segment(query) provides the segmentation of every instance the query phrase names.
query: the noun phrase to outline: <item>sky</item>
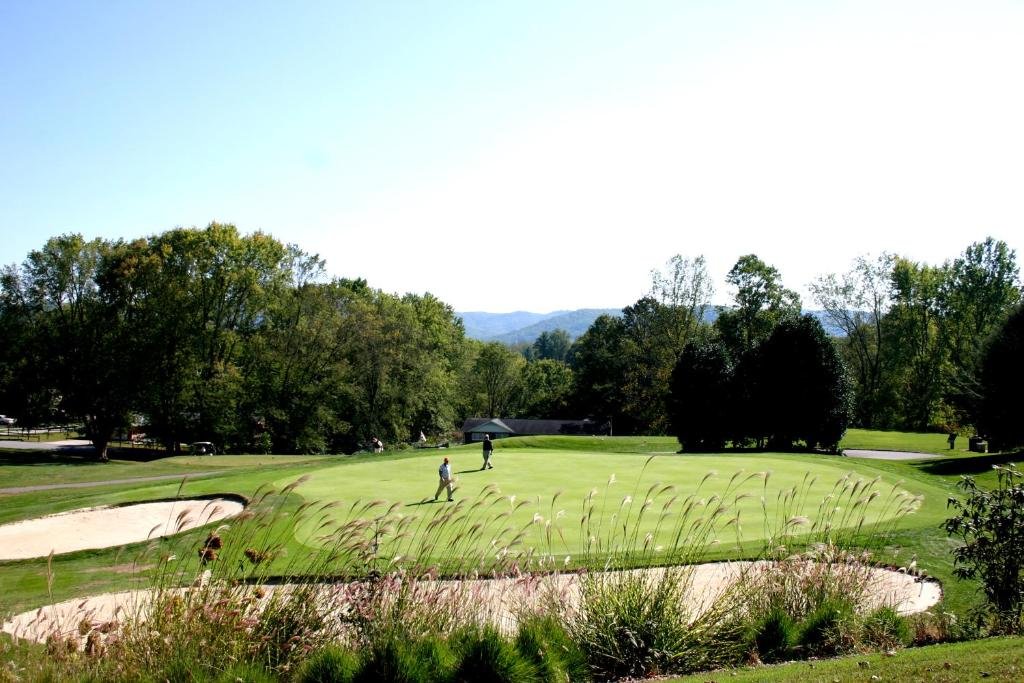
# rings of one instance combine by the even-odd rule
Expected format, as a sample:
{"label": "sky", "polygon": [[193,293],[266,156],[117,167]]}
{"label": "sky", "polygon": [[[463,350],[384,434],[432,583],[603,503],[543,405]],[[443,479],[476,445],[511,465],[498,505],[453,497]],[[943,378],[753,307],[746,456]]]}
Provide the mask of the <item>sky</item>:
{"label": "sky", "polygon": [[361,278],[388,292],[430,292],[463,312],[625,307],[649,291],[651,276],[674,255],[706,257],[720,304],[731,298],[723,277],[739,257],[752,252],[779,269],[784,283],[807,297],[806,285],[823,274],[847,271],[855,257],[884,251],[939,265],[988,235],[1024,249],[1024,2],[883,1],[733,2],[726,1],[304,2],[60,2],[0,2],[0,264],[18,263],[52,236],[72,232],[111,239],[144,237],[177,227],[230,221],[245,233],[262,231],[324,258],[331,276]]}

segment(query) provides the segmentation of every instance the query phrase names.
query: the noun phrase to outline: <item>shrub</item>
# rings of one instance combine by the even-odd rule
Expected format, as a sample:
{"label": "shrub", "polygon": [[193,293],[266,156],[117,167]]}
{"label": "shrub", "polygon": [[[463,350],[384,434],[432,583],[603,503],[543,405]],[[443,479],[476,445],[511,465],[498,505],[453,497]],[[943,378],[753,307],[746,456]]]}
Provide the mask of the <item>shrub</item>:
{"label": "shrub", "polygon": [[768,663],[786,660],[792,655],[793,649],[797,642],[799,633],[796,621],[782,607],[774,607],[753,626],[752,643],[756,648],[758,655],[762,661]]}
{"label": "shrub", "polygon": [[965,499],[950,498],[947,504],[958,513],[944,524],[947,534],[963,539],[964,544],[953,551],[956,576],[963,578],[977,578],[981,580],[986,599],[995,619],[993,630],[997,632],[1014,633],[1021,631],[1024,606],[1024,489],[1023,475],[1014,465],[996,466],[997,484],[990,489],[979,488],[972,477],[963,477],[957,486],[967,494]]}
{"label": "shrub", "polygon": [[911,643],[913,636],[910,625],[907,619],[903,617],[892,606],[883,606],[873,611],[864,618],[862,625],[862,642],[866,645],[877,648],[889,650],[898,647],[905,647]]}
{"label": "shrub", "polygon": [[531,661],[522,655],[520,651],[493,626],[488,625],[481,627],[471,627],[460,630],[452,638],[461,645],[461,660],[455,673],[455,680],[460,682],[489,681],[504,683],[526,683],[537,680],[537,672]]}
{"label": "shrub", "polygon": [[[280,680],[273,672],[260,665],[249,662],[244,663],[237,663],[229,667],[219,676],[215,680],[219,683],[236,683],[241,680],[247,683],[276,683]],[[344,679],[331,678],[330,681],[340,681],[344,683]],[[192,680],[190,677],[183,680]]]}
{"label": "shrub", "polygon": [[852,650],[854,643],[854,611],[852,603],[840,600],[832,599],[822,603],[807,616],[800,625],[798,643],[806,654],[813,656],[831,656]]}
{"label": "shrub", "polygon": [[650,581],[643,574],[621,573],[606,577],[589,577],[583,581],[580,614],[574,626],[574,637],[587,655],[594,677],[600,679],[639,678],[671,672],[671,660],[687,638],[687,619],[682,607],[681,584],[669,581]]}
{"label": "shrub", "polygon": [[348,683],[354,680],[360,666],[359,658],[352,650],[336,645],[331,645],[313,652],[298,668],[295,677],[296,683]]}
{"label": "shrub", "polygon": [[589,679],[586,657],[580,648],[570,637],[568,632],[555,615],[549,614],[542,615],[532,614],[521,618],[516,639],[516,647],[528,661],[532,662],[537,672],[538,680],[547,683],[563,683],[567,681],[584,681]]}

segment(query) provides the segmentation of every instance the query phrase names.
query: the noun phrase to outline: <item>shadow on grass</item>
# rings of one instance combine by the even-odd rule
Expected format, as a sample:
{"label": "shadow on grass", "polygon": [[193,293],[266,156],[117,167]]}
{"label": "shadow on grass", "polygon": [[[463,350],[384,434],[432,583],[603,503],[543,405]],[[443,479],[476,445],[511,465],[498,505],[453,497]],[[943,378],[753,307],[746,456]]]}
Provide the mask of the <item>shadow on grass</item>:
{"label": "shadow on grass", "polygon": [[[0,449],[0,466],[72,465],[102,465],[95,455],[95,450],[90,446],[66,446],[45,450],[13,449]],[[137,449],[112,447],[108,449],[108,456],[112,460],[139,462],[148,462],[167,457],[174,454],[162,450],[135,448]]]}
{"label": "shadow on grass", "polygon": [[956,457],[930,461],[916,465],[918,469],[929,474],[938,475],[967,475],[984,473],[991,470],[993,466],[1006,464],[1012,462],[1021,462],[1024,458],[1024,450],[1011,453],[1002,453],[987,455]]}

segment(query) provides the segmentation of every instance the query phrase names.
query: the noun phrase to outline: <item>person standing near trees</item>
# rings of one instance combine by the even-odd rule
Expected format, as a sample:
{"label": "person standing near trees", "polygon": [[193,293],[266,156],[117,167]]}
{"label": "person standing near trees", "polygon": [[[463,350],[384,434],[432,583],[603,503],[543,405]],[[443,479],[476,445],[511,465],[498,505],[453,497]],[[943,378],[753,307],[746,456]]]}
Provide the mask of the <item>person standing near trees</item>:
{"label": "person standing near trees", "polygon": [[449,502],[453,501],[453,491],[451,469],[449,460],[446,456],[438,470],[439,476],[439,485],[432,500],[436,501],[442,490],[447,489],[447,499]]}
{"label": "person standing near trees", "polygon": [[482,447],[483,447],[483,464],[480,470],[489,469],[493,469],[493,465],[490,464],[490,459],[493,452],[493,445],[489,435],[485,435]]}

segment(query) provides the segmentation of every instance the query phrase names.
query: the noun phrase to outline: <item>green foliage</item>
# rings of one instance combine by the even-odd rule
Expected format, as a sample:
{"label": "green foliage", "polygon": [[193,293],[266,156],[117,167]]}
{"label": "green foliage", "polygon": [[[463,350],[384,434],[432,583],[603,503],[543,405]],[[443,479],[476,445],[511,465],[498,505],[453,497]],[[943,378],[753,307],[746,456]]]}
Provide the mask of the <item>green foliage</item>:
{"label": "green foliage", "polygon": [[1024,306],[1019,306],[994,335],[985,351],[981,372],[981,398],[977,421],[980,431],[990,439],[994,449],[1007,450],[1024,445],[1024,361]]}
{"label": "green foliage", "polygon": [[532,358],[538,360],[552,360],[565,362],[567,358],[571,344],[569,333],[562,329],[542,332],[532,344]]}
{"label": "green foliage", "polygon": [[797,643],[799,635],[798,625],[786,610],[779,606],[774,606],[766,614],[754,623],[752,630],[752,643],[756,648],[759,658],[766,664],[789,659]]}
{"label": "green foliage", "polygon": [[950,355],[948,401],[967,414],[976,412],[979,386],[978,369],[983,349],[990,335],[1001,326],[1008,313],[1021,299],[1015,253],[1006,243],[989,237],[983,242],[972,244],[948,266],[947,275],[940,288],[939,301],[943,331]]}
{"label": "green foliage", "polygon": [[673,672],[673,661],[679,652],[684,650],[689,634],[687,615],[682,605],[682,582],[678,580],[649,581],[645,576],[625,574],[614,578],[598,578],[584,581],[581,614],[572,627],[574,637],[586,654],[595,679],[610,680],[629,677],[637,678]]}
{"label": "green foliage", "polygon": [[863,618],[862,627],[862,641],[869,646],[883,650],[888,650],[907,646],[912,642],[913,636],[910,624],[907,619],[899,614],[896,609],[890,606],[883,606],[874,610]]}
{"label": "green foliage", "polygon": [[565,363],[555,360],[545,359],[530,362],[523,368],[521,380],[522,394],[522,405],[519,412],[522,417],[544,419],[565,417],[573,385],[573,373]]}
{"label": "green foliage", "polygon": [[755,255],[749,254],[740,258],[726,276],[727,283],[736,288],[734,308],[720,308],[715,324],[716,330],[734,358],[738,358],[755,347],[769,336],[774,328],[782,321],[800,315],[801,307],[799,297],[794,291],[784,288],[780,280],[781,276],[778,270],[764,262]]}
{"label": "green foliage", "polygon": [[980,578],[988,604],[996,620],[994,627],[999,632],[1020,633],[1024,611],[1024,486],[1023,475],[1013,463],[1006,466],[995,466],[998,477],[996,485],[990,489],[980,488],[973,477],[963,477],[958,486],[963,492],[964,498],[951,497],[947,505],[957,513],[945,521],[946,532],[964,542],[953,550],[957,576],[964,578]]}
{"label": "green foliage", "polygon": [[361,665],[359,658],[351,649],[338,645],[330,645],[313,652],[300,664],[295,674],[295,683],[350,683],[354,681]]}
{"label": "green foliage", "polygon": [[578,414],[593,416],[600,419],[618,418],[623,414],[624,396],[622,386],[627,364],[623,349],[626,330],[623,320],[618,317],[603,315],[598,317],[586,332],[571,347],[569,364],[574,373],[574,402]]}
{"label": "green foliage", "polygon": [[848,424],[852,399],[848,378],[837,350],[816,319],[810,315],[783,321],[755,351],[754,378],[751,396],[756,410],[761,413],[754,426],[764,431],[749,431],[744,435],[756,438],[767,437],[769,448],[791,449],[795,442],[801,441],[808,447],[836,451]]}
{"label": "green foliage", "polygon": [[499,342],[490,342],[481,346],[473,363],[470,385],[470,393],[473,398],[472,409],[473,414],[489,417],[498,417],[507,416],[515,410],[519,403],[521,395],[521,376],[526,363],[524,358]]}
{"label": "green foliage", "polygon": [[840,598],[835,598],[822,602],[802,620],[799,627],[798,644],[806,654],[814,656],[832,656],[853,650],[854,643],[853,631],[855,627],[854,606],[851,602]]}
{"label": "green foliage", "polygon": [[671,381],[669,408],[673,431],[684,451],[721,451],[735,428],[733,367],[723,344],[709,342],[697,343],[691,342],[686,345],[674,368]]}
{"label": "green foliage", "polygon": [[559,617],[553,614],[529,614],[520,619],[516,641],[516,647],[528,661],[533,663],[539,683],[562,683],[566,681],[588,681],[590,677],[586,656],[579,645],[572,638]]}
{"label": "green foliage", "polygon": [[375,640],[370,643],[363,657],[363,664],[353,680],[359,683],[439,683],[451,680],[456,663],[455,656],[444,642],[435,638],[419,641],[412,641],[392,633],[379,640]]}
{"label": "green foliage", "polygon": [[845,362],[852,375],[856,400],[853,418],[860,427],[871,427],[889,420],[887,412],[891,403],[891,388],[884,361],[894,340],[891,327],[884,322],[891,304],[891,283],[895,256],[883,253],[877,258],[857,257],[850,271],[838,276],[834,274],[823,276],[810,286],[810,290],[833,326],[842,331],[843,338],[837,341]]}
{"label": "green foliage", "polygon": [[530,659],[520,652],[515,645],[493,626],[487,625],[480,627],[470,627],[456,633],[453,638],[460,646],[460,662],[453,678],[457,681],[469,683],[475,681],[493,681],[503,683],[528,683],[537,679],[537,673]]}

